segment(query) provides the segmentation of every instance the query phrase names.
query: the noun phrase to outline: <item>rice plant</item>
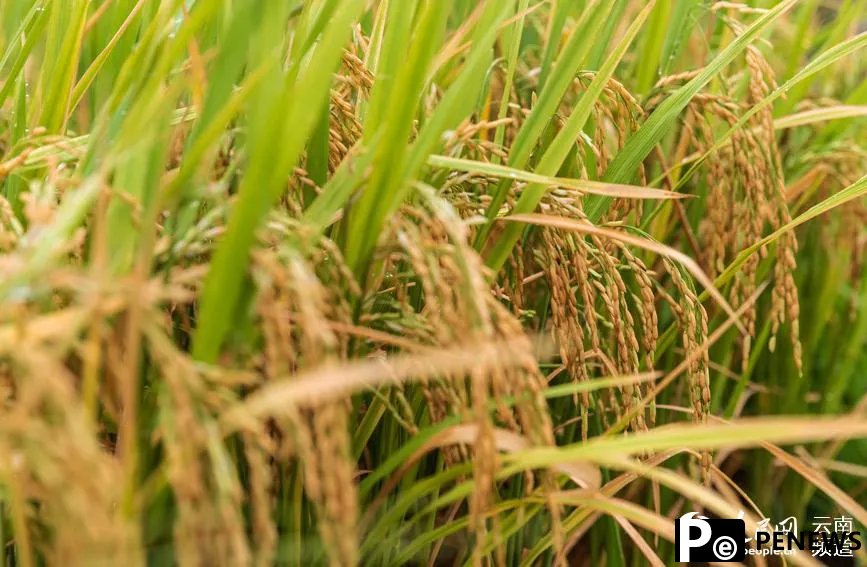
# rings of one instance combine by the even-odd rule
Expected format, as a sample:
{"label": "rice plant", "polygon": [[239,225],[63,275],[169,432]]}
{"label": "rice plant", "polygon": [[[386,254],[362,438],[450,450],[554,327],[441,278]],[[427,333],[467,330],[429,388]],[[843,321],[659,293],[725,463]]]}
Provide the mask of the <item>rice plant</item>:
{"label": "rice plant", "polygon": [[[6,565],[665,565],[675,560],[674,519],[691,510],[716,518],[744,518],[749,534],[770,518],[848,517],[867,531],[867,137],[867,0],[655,0],[0,0],[0,540]],[[794,565],[823,564],[806,549],[785,558]],[[866,564],[862,547],[845,564]]]}

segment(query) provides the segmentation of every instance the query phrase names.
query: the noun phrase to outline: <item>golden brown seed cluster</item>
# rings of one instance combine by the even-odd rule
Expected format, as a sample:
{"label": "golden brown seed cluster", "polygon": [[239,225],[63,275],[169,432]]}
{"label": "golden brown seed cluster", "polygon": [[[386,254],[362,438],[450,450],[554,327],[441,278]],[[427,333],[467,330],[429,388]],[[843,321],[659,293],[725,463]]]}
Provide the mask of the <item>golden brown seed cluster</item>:
{"label": "golden brown seed cluster", "polygon": [[[401,330],[404,335],[415,336],[421,343],[440,347],[493,338],[517,337],[523,334],[522,326],[491,291],[483,276],[485,272],[481,259],[468,243],[467,229],[463,223],[439,197],[427,193],[423,205],[405,207],[394,228],[396,240],[402,248],[390,253],[386,260],[382,285],[389,290],[393,281],[406,288],[396,295],[409,302],[414,294],[412,287],[420,286],[425,301],[419,312],[410,305],[404,305],[401,310],[413,324]],[[449,415],[460,415],[477,426],[476,440],[472,447],[455,447],[444,454],[450,463],[472,458],[475,488],[470,504],[473,530],[480,542],[496,537],[496,525],[490,516],[494,475],[499,466],[493,435],[495,428],[505,428],[522,434],[537,444],[549,445],[554,443],[551,422],[541,393],[545,384],[537,366],[531,343],[526,341],[525,363],[517,368],[479,368],[466,376],[443,376],[441,380],[425,382],[423,389],[431,416],[437,421]],[[401,281],[394,276],[408,267],[412,267],[413,281]],[[553,490],[552,479],[543,474],[543,485]],[[530,474],[526,490],[531,491],[536,483]],[[511,408],[503,402],[510,398],[514,400]],[[556,517],[556,504],[551,505]]]}
{"label": "golden brown seed cluster", "polygon": [[[726,142],[716,149],[719,125],[728,128],[736,126],[742,114],[761,101],[776,87],[772,71],[758,49],[751,47],[746,52],[748,79],[748,98],[742,103],[724,95],[700,93],[694,97],[687,108],[674,161],[678,163],[688,158],[691,151],[700,156],[714,148],[705,164],[707,191],[708,215],[699,226],[697,252],[703,252],[703,264],[712,276],[721,273],[740,251],[791,220],[781,162],[770,106],[764,108],[751,117],[745,126],[736,128]],[[794,279],[797,242],[792,231],[783,234],[777,242],[772,262],[773,278],[772,304],[768,316],[771,322],[771,348],[773,348],[780,325],[788,322],[796,367],[801,368],[798,297]],[[754,292],[760,280],[766,277],[763,259],[769,258],[769,250],[763,249],[760,254],[750,256],[739,270],[731,291],[731,299],[736,304],[746,301]],[[757,311],[754,305],[744,313],[743,320],[750,334],[742,342],[743,369],[747,367],[752,339],[757,332]],[[668,89],[690,76],[666,78],[657,84],[658,93],[647,105],[652,108]]]}

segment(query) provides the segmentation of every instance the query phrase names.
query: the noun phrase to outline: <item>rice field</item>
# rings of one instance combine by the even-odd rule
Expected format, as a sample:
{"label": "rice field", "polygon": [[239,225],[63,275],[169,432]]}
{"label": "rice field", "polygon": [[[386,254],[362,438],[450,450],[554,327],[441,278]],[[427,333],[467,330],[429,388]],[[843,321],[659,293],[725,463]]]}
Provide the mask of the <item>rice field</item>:
{"label": "rice field", "polygon": [[[791,516],[807,529],[819,518],[848,519],[863,534],[867,522],[867,0],[250,0],[0,0],[0,537],[3,565],[257,565],[660,566],[678,560],[675,519],[693,511],[715,519],[743,518],[746,534]],[[784,557],[788,565],[867,565],[862,545],[829,562],[807,549]],[[749,556],[747,565],[783,565],[781,557]]]}

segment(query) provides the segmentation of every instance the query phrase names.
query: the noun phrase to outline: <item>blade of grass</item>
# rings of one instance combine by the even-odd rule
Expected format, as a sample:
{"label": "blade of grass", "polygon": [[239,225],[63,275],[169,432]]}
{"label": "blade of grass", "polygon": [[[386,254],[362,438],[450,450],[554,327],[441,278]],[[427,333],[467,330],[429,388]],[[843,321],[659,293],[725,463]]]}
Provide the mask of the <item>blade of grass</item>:
{"label": "blade of grass", "polygon": [[376,145],[370,182],[350,211],[347,220],[347,236],[343,245],[346,262],[358,279],[363,281],[368,267],[368,260],[385,219],[390,212],[390,204],[404,194],[405,173],[408,162],[408,144],[418,104],[440,40],[445,30],[445,21],[450,1],[422,1],[414,26],[412,20],[412,12],[399,2],[390,4],[383,45],[382,69],[374,85],[371,95],[369,112],[365,120],[364,139],[368,143],[375,134],[381,136],[380,143]]}
{"label": "blade of grass", "polygon": [[689,2],[663,2],[656,3],[650,16],[641,46],[642,56],[637,63],[636,89],[639,94],[646,94],[655,82],[663,55],[662,51],[671,29],[669,23],[673,16],[674,9],[682,4],[688,6]]}
{"label": "blade of grass", "polygon": [[[363,0],[344,0],[313,50],[295,81],[282,87],[267,85],[278,90],[266,95],[272,103],[281,98],[284,103],[265,106],[256,131],[250,133],[258,147],[253,147],[248,173],[243,179],[237,202],[233,208],[226,233],[216,251],[202,293],[197,331],[193,342],[193,356],[208,363],[215,361],[226,335],[231,327],[234,311],[240,299],[244,274],[256,231],[268,209],[282,194],[286,177],[298,158],[318,115],[331,81],[331,74],[336,67],[354,21],[364,5]],[[282,152],[274,160],[271,151],[276,141]],[[275,33],[281,33],[280,22],[284,20],[278,14]],[[275,141],[271,133],[278,135]]]}
{"label": "blade of grass", "polygon": [[121,40],[134,22],[144,6],[146,0],[138,0],[126,18],[119,27],[106,46],[90,64],[87,69],[75,85],[70,96],[69,108],[70,112],[76,108],[95,79],[97,75],[111,56]]}
{"label": "blade of grass", "polygon": [[[512,89],[525,23],[526,13],[530,0],[518,0],[517,10],[519,17],[509,30],[509,37],[505,42],[509,47],[507,56],[504,83],[500,99],[497,117],[499,121],[507,117],[511,100]],[[494,136],[494,144],[498,147],[502,147],[505,133],[505,124],[497,127]],[[499,156],[494,156],[494,162],[499,163]]]}
{"label": "blade of grass", "polygon": [[501,367],[517,364],[525,354],[525,336],[509,340],[496,340],[413,355],[398,356],[387,361],[366,360],[345,366],[312,371],[307,376],[297,376],[289,380],[279,380],[261,389],[246,399],[245,403],[223,416],[223,422],[228,433],[255,416],[278,414],[289,404],[307,404],[342,397],[371,387],[402,382],[407,380],[446,375],[454,375],[482,365]]}
{"label": "blade of grass", "polygon": [[[524,169],[529,161],[533,150],[556,112],[557,107],[573,81],[581,66],[585,61],[599,32],[598,26],[591,25],[596,21],[606,16],[611,8],[609,3],[590,0],[584,10],[552,71],[551,76],[540,93],[538,99],[513,140],[510,150],[507,165],[517,169]],[[497,215],[508,194],[511,184],[507,179],[496,186],[490,203],[486,210],[486,217],[492,221]],[[480,250],[486,241],[491,225],[483,225],[478,232],[475,241],[476,250]]]}
{"label": "blade of grass", "polygon": [[660,58],[658,75],[669,74],[672,65],[682,48],[686,43],[692,30],[690,23],[696,17],[694,13],[703,7],[703,2],[699,0],[683,0],[674,3],[673,11],[669,19],[668,31],[665,35],[665,40]]}
{"label": "blade of grass", "polygon": [[688,448],[696,450],[702,449],[743,448],[761,447],[765,443],[790,444],[867,436],[867,419],[859,417],[772,417],[742,418],[727,424],[695,424],[679,423],[661,426],[649,431],[626,436],[592,438],[586,442],[558,447],[539,447],[504,455],[504,458],[525,470],[548,467],[556,463],[571,462],[584,460],[604,464],[618,458],[650,452]]}
{"label": "blade of grass", "polygon": [[45,127],[49,133],[63,133],[70,106],[73,87],[82,46],[84,27],[90,0],[71,0],[62,6],[56,3],[50,3],[46,9],[50,12],[48,26],[46,51],[52,55],[42,69],[42,76],[38,84],[45,89],[41,92],[40,103],[35,107],[43,109],[36,124]]}
{"label": "blade of grass", "polygon": [[550,73],[551,67],[560,44],[568,15],[570,10],[574,7],[571,1],[564,0],[554,0],[551,14],[549,18],[545,35],[544,48],[540,65],[539,82],[539,89],[544,89]]}
{"label": "blade of grass", "polygon": [[42,34],[49,20],[49,12],[41,2],[35,2],[28,12],[17,33],[5,51],[3,57],[0,61],[0,74],[4,71],[9,61],[13,62],[0,87],[0,107],[2,107],[16,83],[16,79],[20,74],[24,66],[38,42],[43,38]]}
{"label": "blade of grass", "polygon": [[427,160],[428,165],[435,167],[507,179],[511,179],[551,187],[559,187],[578,190],[582,193],[624,198],[647,199],[675,199],[688,198],[689,195],[654,188],[630,185],[612,184],[581,179],[554,177],[525,171],[502,165],[487,162],[437,155],[430,155]]}
{"label": "blade of grass", "polygon": [[[417,139],[408,150],[406,162],[401,172],[399,160],[394,160],[394,152],[381,154],[388,157],[388,179],[392,184],[391,188],[373,174],[370,185],[380,189],[376,192],[365,192],[351,213],[349,229],[350,238],[347,243],[347,261],[353,266],[351,258],[356,257],[356,271],[358,276],[371,252],[385,219],[393,213],[404,199],[410,187],[410,181],[423,165],[428,155],[438,145],[442,145],[442,135],[448,128],[455,128],[462,119],[470,113],[482,86],[478,78],[490,64],[492,55],[491,51],[500,29],[500,24],[509,14],[509,3],[489,1],[486,5],[473,36],[472,46],[460,74],[448,88],[434,111],[428,118]],[[363,229],[365,237],[361,239],[355,238]],[[358,246],[353,247],[352,242],[359,242]],[[356,256],[349,254],[356,249]],[[382,137],[389,135],[386,130]],[[380,145],[386,147],[384,140]],[[384,163],[379,169],[385,169]]]}
{"label": "blade of grass", "polygon": [[783,129],[792,128],[827,121],[856,117],[867,116],[867,106],[859,105],[835,105],[833,106],[823,107],[800,112],[775,119],[774,126],[777,129]]}

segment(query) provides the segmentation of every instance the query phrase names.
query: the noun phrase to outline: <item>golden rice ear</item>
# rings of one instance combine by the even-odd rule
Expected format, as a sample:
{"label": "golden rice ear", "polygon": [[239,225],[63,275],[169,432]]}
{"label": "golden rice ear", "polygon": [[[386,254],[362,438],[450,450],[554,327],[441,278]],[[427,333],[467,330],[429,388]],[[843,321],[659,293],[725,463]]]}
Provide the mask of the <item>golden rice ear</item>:
{"label": "golden rice ear", "polygon": [[[654,283],[646,266],[642,260],[634,255],[625,245],[621,244],[620,249],[626,264],[631,270],[637,284],[640,296],[633,299],[640,323],[641,335],[641,344],[640,351],[643,351],[645,371],[652,371],[655,365],[655,355],[659,333],[658,328],[658,319],[655,302]],[[651,398],[648,416],[651,427],[655,424],[655,399],[653,395],[653,384],[649,384]],[[637,415],[640,429],[646,429],[647,425],[643,423],[644,417],[643,411]],[[636,386],[633,393],[634,400],[640,400],[642,396],[640,387]]]}
{"label": "golden rice ear", "polygon": [[[225,467],[229,459],[215,417],[239,402],[238,386],[253,387],[260,379],[254,373],[235,373],[222,368],[205,369],[197,366],[187,354],[178,350],[168,337],[168,330],[152,319],[144,328],[148,352],[160,374],[163,385],[159,393],[157,440],[166,456],[166,478],[178,507],[178,517],[173,527],[179,561],[192,564],[232,565],[270,556],[269,529],[263,515],[268,512],[265,495],[272,479],[262,467],[258,451],[267,444],[257,424],[241,436],[252,444],[245,449],[251,474],[245,487],[234,469]],[[263,531],[257,533],[251,544],[247,534],[245,509],[258,518],[254,520]],[[245,501],[244,494],[248,494],[255,502]],[[219,542],[214,540],[213,534],[220,534]]]}
{"label": "golden rice ear", "polygon": [[[297,251],[286,248],[275,253],[262,251],[257,257],[257,266],[263,271],[259,281],[267,283],[259,300],[265,340],[266,364],[271,376],[282,378],[303,369],[310,369],[346,356],[346,337],[334,334],[331,322],[351,322],[348,306],[337,297],[337,290],[322,283],[320,277],[332,278],[345,276],[345,270],[333,248],[320,239],[318,245],[307,251],[311,261],[318,260],[316,264],[323,276],[317,274],[312,264]],[[345,400],[336,400],[300,410],[286,410],[284,432],[293,442],[292,451],[298,458],[306,494],[313,504],[321,521],[317,523],[330,560],[334,565],[352,565],[358,562],[357,497],[355,486],[356,466],[351,457],[347,415],[349,409]],[[266,534],[266,538],[259,542],[259,558],[270,556],[273,544]],[[258,507],[264,506],[264,488],[259,488]],[[328,262],[321,255],[321,246],[328,251]]]}
{"label": "golden rice ear", "polygon": [[[573,289],[573,278],[570,268],[570,262],[575,256],[569,256],[564,237],[552,229],[542,229],[543,241],[545,245],[545,272],[551,295],[551,316],[560,351],[560,357],[571,379],[581,382],[587,380],[588,376],[585,354],[585,340],[581,316],[579,312],[577,299]],[[587,438],[589,394],[585,392],[580,398],[575,394],[575,401],[580,405],[582,428],[582,440]],[[590,316],[595,318],[595,312]]]}
{"label": "golden rice ear", "polygon": [[[771,106],[766,106],[749,119],[748,126],[735,131],[728,142],[711,155],[706,163],[709,214],[700,225],[701,249],[705,251],[703,262],[712,275],[720,273],[735,254],[749,244],[762,238],[766,224],[775,229],[790,221],[785,193],[785,185],[779,147],[775,133]],[[684,156],[690,147],[701,154],[716,144],[710,120],[718,120],[729,126],[736,125],[740,114],[766,97],[776,86],[772,70],[758,49],[752,46],[747,48],[745,57],[749,74],[748,99],[741,104],[724,95],[701,93],[693,98],[686,110],[677,156]],[[779,326],[788,321],[795,365],[799,372],[802,366],[798,319],[799,315],[797,291],[794,281],[796,241],[794,233],[789,232],[778,241],[774,269],[775,277],[769,316],[772,323],[770,347],[774,347]],[[753,256],[744,263],[731,289],[731,301],[736,304],[743,302],[754,293],[760,257]],[[751,338],[755,336],[757,315],[754,307],[746,311],[743,318]],[[747,337],[741,337],[742,368],[747,369],[752,339]],[[664,91],[667,87],[680,81],[680,76],[661,79],[656,88]],[[649,106],[655,105],[657,99],[651,98]],[[762,257],[767,256],[767,250],[762,249]]]}
{"label": "golden rice ear", "polygon": [[[447,346],[464,342],[471,337],[519,338],[524,336],[522,325],[489,289],[485,279],[478,276],[485,273],[482,260],[469,244],[466,230],[450,206],[432,195],[427,195],[425,206],[406,206],[394,229],[405,255],[405,260],[412,268],[413,281],[421,283],[424,301],[423,319],[431,346]],[[536,444],[554,445],[553,429],[542,392],[545,386],[544,378],[539,371],[531,343],[527,339],[522,341],[525,363],[515,368],[479,368],[465,376],[444,376],[442,381],[425,383],[423,390],[431,413],[435,420],[448,414],[461,415],[477,424],[479,433],[472,449],[473,473],[477,483],[470,505],[471,525],[479,542],[497,538],[498,520],[488,512],[493,500],[493,477],[498,460],[490,434],[494,426],[491,406],[499,423],[525,435]],[[469,448],[458,445],[444,451],[448,463],[469,458]],[[542,482],[546,491],[554,491],[558,487],[549,473],[542,472]],[[554,517],[554,534],[559,533],[559,505],[551,501],[549,506]],[[501,402],[510,398],[514,400],[511,409]],[[535,484],[530,474],[528,487]],[[557,544],[562,548],[562,537]]]}
{"label": "golden rice ear", "polygon": [[[601,179],[609,167],[606,146],[613,140],[614,153],[620,152],[628,138],[638,130],[646,115],[641,105],[622,83],[610,77],[606,84],[601,95],[596,103],[596,127],[594,133],[594,145],[597,155],[597,177]],[[626,222],[631,219],[636,225],[640,223],[643,212],[644,201],[640,199],[615,198],[609,210],[603,217],[603,222],[614,221]],[[647,180],[644,162],[638,165],[638,183],[642,186],[647,186]]]}
{"label": "golden rice ear", "polygon": [[[658,334],[654,284],[644,264],[621,243],[613,243],[614,249],[623,253],[623,260],[604,250],[605,244],[600,238],[591,238],[591,242],[570,233],[549,228],[540,228],[546,252],[541,265],[551,292],[551,320],[559,342],[562,361],[574,380],[583,380],[588,374],[584,332],[589,332],[590,354],[603,362],[603,367],[609,374],[631,374],[638,371],[642,355],[647,368],[652,368]],[[626,385],[621,388],[619,401],[615,393],[609,390],[609,409],[618,417],[627,413],[633,416],[632,427],[636,430],[647,429],[645,409],[633,412],[630,407],[644,397],[639,385]],[[642,296],[638,298],[628,291],[620,271],[632,272]],[[610,342],[601,340],[596,318],[601,319],[610,330]],[[603,309],[604,316],[596,311],[597,297]],[[582,411],[588,399],[586,395],[581,399]],[[590,258],[594,261],[593,276],[589,267]],[[564,256],[563,249],[569,250],[569,258]],[[578,297],[583,301],[579,314]],[[560,206],[558,202],[551,202],[552,208]],[[640,324],[636,325],[636,312]],[[606,364],[610,356],[614,361]]]}
{"label": "golden rice ear", "polygon": [[[771,306],[769,317],[772,323],[769,345],[773,351],[780,323],[790,323],[790,337],[796,369],[800,375],[803,367],[801,354],[798,291],[794,279],[797,265],[795,257],[799,245],[794,232],[790,231],[782,235],[777,243]],[[782,160],[775,132],[772,107],[766,106],[754,118],[758,135],[766,149],[768,206],[770,210],[766,213],[771,227],[776,229],[792,221],[787,202]],[[746,55],[750,77],[750,102],[757,103],[777,87],[771,67],[758,49],[752,48],[747,50]]]}
{"label": "golden rice ear", "polygon": [[253,564],[259,567],[266,567],[273,564],[278,541],[277,529],[273,517],[275,509],[272,494],[275,472],[272,468],[269,447],[273,444],[262,429],[256,433],[248,432],[243,435],[244,456],[249,472],[247,484],[248,501],[250,510],[252,532]]}
{"label": "golden rice ear", "polygon": [[[709,381],[709,358],[708,349],[703,346],[708,338],[708,324],[706,311],[696,295],[691,285],[677,266],[668,259],[664,259],[664,265],[678,293],[679,302],[664,291],[663,296],[672,308],[681,328],[685,359],[691,360],[687,372],[687,388],[694,421],[706,424],[710,413],[711,395]],[[704,450],[701,454],[702,476],[707,485],[710,481],[710,453]]]}
{"label": "golden rice ear", "polygon": [[[124,472],[118,461],[100,443],[103,432],[97,431],[81,405],[76,403],[75,379],[66,366],[56,357],[56,345],[28,341],[27,348],[0,348],[0,355],[5,361],[4,377],[12,397],[3,403],[15,402],[0,423],[0,450],[6,457],[0,463],[0,472],[6,492],[6,506],[12,506],[15,513],[12,520],[17,535],[16,560],[35,564],[36,551],[48,562],[83,565],[109,560],[141,565],[135,558],[142,557],[142,543],[134,520],[118,506],[124,495]],[[56,339],[68,340],[69,328],[58,328]],[[51,530],[37,541],[29,539],[30,534],[38,534],[47,528]]]}
{"label": "golden rice ear", "polygon": [[24,231],[20,222],[17,218],[8,200],[0,194],[0,253],[6,253],[14,249],[18,242]]}

